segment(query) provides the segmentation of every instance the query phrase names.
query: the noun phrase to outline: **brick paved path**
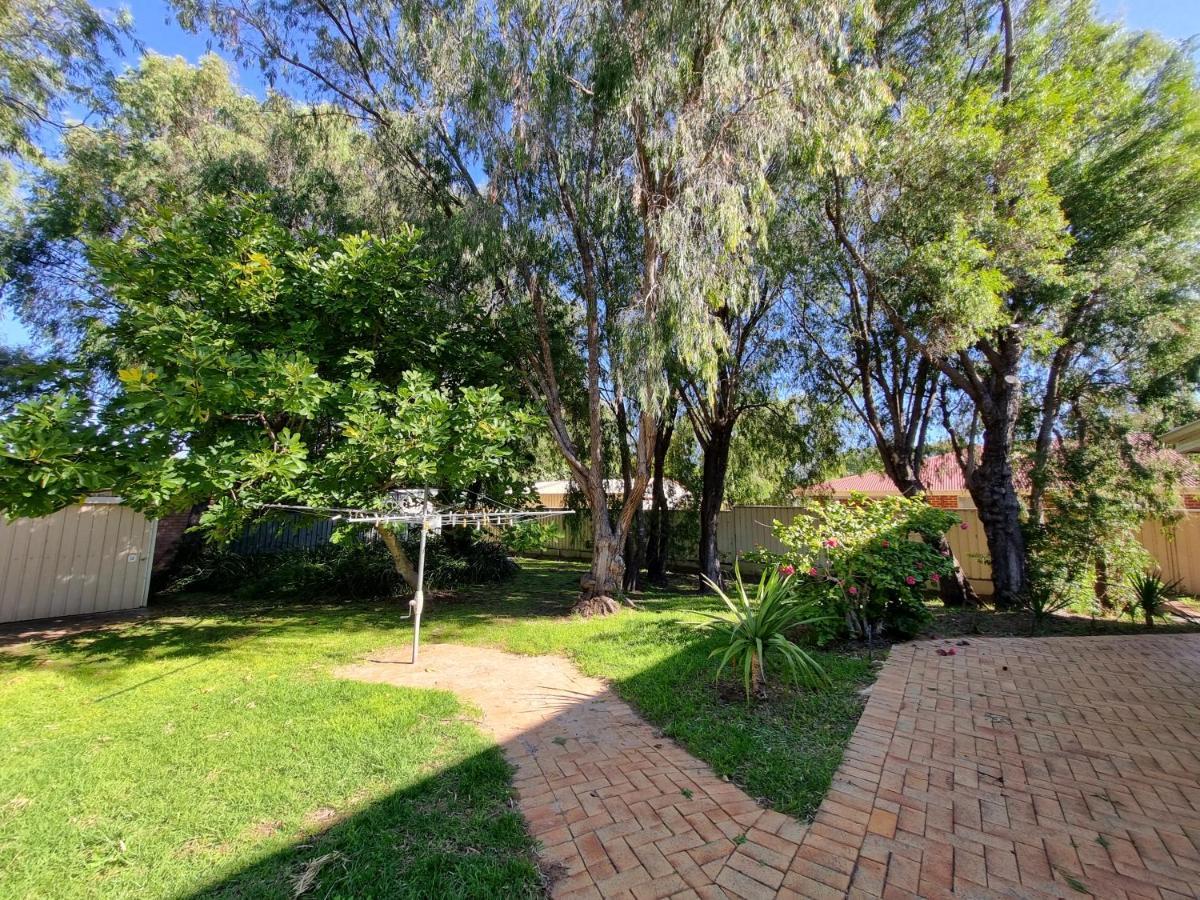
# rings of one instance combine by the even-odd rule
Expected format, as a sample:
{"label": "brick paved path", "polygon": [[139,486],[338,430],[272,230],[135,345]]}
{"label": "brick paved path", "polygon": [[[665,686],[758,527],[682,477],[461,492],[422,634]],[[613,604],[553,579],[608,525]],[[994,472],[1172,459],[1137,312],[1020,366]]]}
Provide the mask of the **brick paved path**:
{"label": "brick paved path", "polygon": [[432,644],[415,672],[396,651],[343,671],[349,677],[452,690],[475,702],[515,767],[521,808],[554,876],[555,897],[965,896],[970,897],[1194,897],[1200,880],[1200,636],[973,640],[953,657],[938,657],[933,642],[897,646],[886,664],[826,799],[809,827],[765,809],[648,726],[598,680],[581,676],[569,662],[555,657],[520,657],[484,649]]}

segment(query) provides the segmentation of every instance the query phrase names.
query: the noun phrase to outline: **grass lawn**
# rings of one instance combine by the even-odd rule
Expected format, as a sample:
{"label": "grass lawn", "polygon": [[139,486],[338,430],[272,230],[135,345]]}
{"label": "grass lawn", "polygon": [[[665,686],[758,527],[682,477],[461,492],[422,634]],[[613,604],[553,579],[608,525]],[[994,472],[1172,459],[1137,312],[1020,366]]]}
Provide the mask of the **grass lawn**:
{"label": "grass lawn", "polygon": [[[470,711],[448,694],[337,680],[330,670],[376,649],[407,644],[410,631],[398,603],[312,604],[269,607],[197,598],[174,604],[159,617],[0,651],[0,897],[291,896],[297,881],[311,875],[311,896],[522,896],[542,890],[529,841],[510,806],[509,770],[495,747],[470,723]],[[859,690],[871,677],[871,665],[856,655],[821,655],[835,686],[818,695],[777,685],[769,706],[746,706],[735,687],[714,688],[707,642],[693,628],[715,601],[687,592],[648,593],[641,610],[591,622],[566,618],[581,569],[573,564],[527,561],[516,582],[430,600],[424,639],[492,645],[520,653],[568,653],[587,673],[603,676],[666,733],[777,809],[806,817],[819,804],[863,705]]]}

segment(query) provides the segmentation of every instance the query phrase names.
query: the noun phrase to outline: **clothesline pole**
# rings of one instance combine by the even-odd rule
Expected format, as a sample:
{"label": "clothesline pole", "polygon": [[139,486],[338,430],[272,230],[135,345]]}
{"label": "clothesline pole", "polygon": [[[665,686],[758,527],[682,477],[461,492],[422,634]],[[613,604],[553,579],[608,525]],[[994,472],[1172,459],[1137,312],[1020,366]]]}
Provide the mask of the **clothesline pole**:
{"label": "clothesline pole", "polygon": [[423,493],[419,545],[417,583],[413,603],[414,630],[412,648],[412,664],[416,664],[418,660],[421,619],[424,601],[423,588],[426,548],[426,536],[428,525],[429,499],[429,490],[427,486]]}

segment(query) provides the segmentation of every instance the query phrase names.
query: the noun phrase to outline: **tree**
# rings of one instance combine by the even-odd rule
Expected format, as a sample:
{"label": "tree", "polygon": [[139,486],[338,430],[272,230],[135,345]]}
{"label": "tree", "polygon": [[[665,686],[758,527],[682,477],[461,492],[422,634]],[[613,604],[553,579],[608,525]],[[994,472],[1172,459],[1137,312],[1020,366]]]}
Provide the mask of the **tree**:
{"label": "tree", "polygon": [[106,57],[109,52],[120,52],[129,34],[130,22],[127,12],[111,13],[93,7],[87,0],[7,0],[0,9],[0,156],[36,158],[42,156],[35,133],[44,127],[59,129],[70,128],[60,117],[74,104],[90,109],[102,101],[111,74]]}
{"label": "tree", "polygon": [[[708,284],[696,275],[714,241],[714,230],[735,248],[760,197],[745,190],[747,165],[759,166],[757,136],[766,130],[787,131],[823,115],[826,48],[837,44],[844,20],[838,8],[773,2],[630,5],[567,0],[514,4],[464,3],[436,9],[407,2],[284,5],[258,0],[197,0],[178,4],[185,24],[207,23],[238,50],[369,122],[457,226],[473,234],[491,269],[489,287],[498,303],[519,311],[517,335],[530,333],[523,370],[543,404],[552,434],[591,511],[595,552],[578,607],[581,612],[612,612],[623,573],[622,549],[645,489],[665,387],[663,362],[673,335],[699,321]],[[631,485],[616,515],[610,517],[603,422],[607,393],[626,406]],[[554,352],[558,327],[565,327],[582,352],[586,419],[570,422],[563,396],[571,363]]]}
{"label": "tree", "polygon": [[45,337],[73,350],[81,346],[90,322],[105,319],[112,307],[110,295],[87,263],[87,242],[121,234],[142,214],[167,201],[202,203],[208,195],[240,192],[263,193],[272,212],[288,229],[331,236],[367,229],[383,235],[402,223],[401,208],[408,214],[422,211],[419,204],[407,203],[404,188],[385,175],[379,146],[366,131],[335,108],[303,107],[272,93],[262,102],[235,87],[224,61],[210,53],[193,66],[180,59],[149,54],[112,83],[108,106],[88,123],[75,126],[63,134],[60,156],[43,160],[28,174],[26,189],[3,233],[2,256],[6,273],[5,300]]}
{"label": "tree", "polygon": [[[118,385],[98,402],[79,392],[57,392],[24,403],[0,425],[0,501],[7,516],[45,514],[99,488],[111,488],[133,507],[157,514],[209,501],[200,523],[218,540],[237,536],[248,518],[269,503],[379,508],[396,489],[426,486],[454,489],[510,479],[527,419],[515,402],[481,379],[502,365],[490,349],[501,344],[482,309],[438,295],[438,262],[425,254],[419,231],[405,228],[386,238],[362,234],[304,244],[269,213],[261,199],[213,200],[146,215],[123,235],[90,243],[89,260],[117,307],[99,334],[118,367]],[[414,573],[398,542],[382,532],[399,572],[412,584]]]}
{"label": "tree", "polygon": [[[896,100],[875,117],[872,151],[857,160],[829,162],[825,214],[854,281],[858,282],[895,333],[887,342],[904,349],[914,379],[920,366],[935,369],[950,402],[955,394],[967,399],[968,434],[953,415],[943,417],[987,535],[998,605],[1014,605],[1026,589],[1026,552],[1015,473],[1016,452],[1027,407],[1026,384],[1040,382],[1056,391],[1053,356],[1094,360],[1088,341],[1104,344],[1113,313],[1096,296],[1116,281],[1075,261],[1075,251],[1089,242],[1087,205],[1070,204],[1069,174],[1081,165],[1098,175],[1106,170],[1086,160],[1108,158],[1129,135],[1121,123],[1138,104],[1154,110],[1145,121],[1161,123],[1168,106],[1194,104],[1195,89],[1181,56],[1155,42],[1094,21],[1085,3],[1031,2],[1019,7],[1002,2],[919,7],[904,3],[881,6],[878,64],[899,87]],[[1175,164],[1188,154],[1196,118],[1183,115],[1167,128],[1174,151],[1146,158],[1162,160],[1163,196],[1177,203],[1196,183],[1189,166]],[[1158,240],[1147,226],[1123,262],[1142,270],[1140,256]],[[1195,213],[1163,220],[1185,247]],[[1044,408],[1051,423],[1062,404],[1051,395]],[[1079,322],[1096,312],[1095,327],[1080,330]]]}

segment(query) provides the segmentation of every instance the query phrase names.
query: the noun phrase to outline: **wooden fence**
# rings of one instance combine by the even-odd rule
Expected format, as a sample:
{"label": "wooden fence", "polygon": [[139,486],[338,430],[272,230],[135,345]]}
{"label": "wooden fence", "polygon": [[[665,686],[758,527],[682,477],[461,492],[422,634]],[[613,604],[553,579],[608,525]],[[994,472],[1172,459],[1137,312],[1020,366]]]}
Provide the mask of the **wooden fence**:
{"label": "wooden fence", "polygon": [[[1140,540],[1157,562],[1167,580],[1178,580],[1183,592],[1200,595],[1200,510],[1189,510],[1175,523],[1146,522],[1141,529]],[[729,562],[750,551],[763,549],[779,553],[785,549],[774,536],[771,526],[775,520],[789,525],[802,508],[793,506],[745,506],[722,511],[718,524],[718,543],[723,559]],[[991,573],[986,538],[976,510],[958,508],[957,513],[968,528],[954,528],[948,535],[949,542],[966,575],[981,594],[991,594]],[[560,532],[547,548],[549,553],[567,558],[588,558],[591,550],[591,526],[586,516],[576,515],[569,522],[565,516],[558,520]],[[674,543],[671,562],[676,567],[695,567],[696,548],[683,541]],[[677,519],[689,513],[671,513]]]}

